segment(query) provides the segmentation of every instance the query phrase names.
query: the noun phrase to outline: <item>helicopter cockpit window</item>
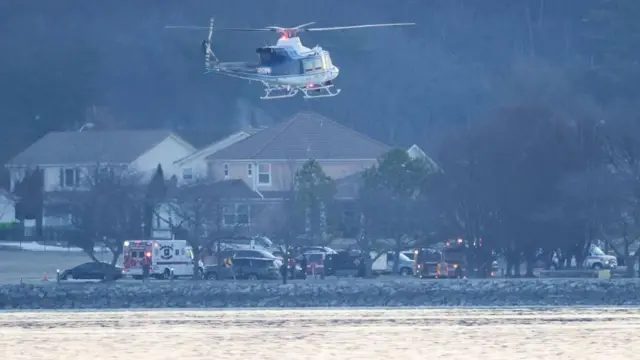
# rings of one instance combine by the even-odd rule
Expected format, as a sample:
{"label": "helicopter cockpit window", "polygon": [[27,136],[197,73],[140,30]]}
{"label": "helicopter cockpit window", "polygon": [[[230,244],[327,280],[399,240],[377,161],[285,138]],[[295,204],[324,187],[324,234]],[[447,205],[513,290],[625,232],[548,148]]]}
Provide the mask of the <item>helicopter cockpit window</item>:
{"label": "helicopter cockpit window", "polygon": [[260,60],[261,65],[274,65],[282,62],[286,60],[286,53],[281,49],[261,48],[257,50]]}

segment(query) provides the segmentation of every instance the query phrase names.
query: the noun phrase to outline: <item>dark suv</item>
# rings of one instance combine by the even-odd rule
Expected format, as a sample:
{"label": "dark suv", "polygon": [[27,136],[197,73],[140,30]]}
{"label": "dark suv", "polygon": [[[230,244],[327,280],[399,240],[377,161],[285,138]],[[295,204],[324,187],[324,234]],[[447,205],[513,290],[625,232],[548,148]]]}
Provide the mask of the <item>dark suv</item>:
{"label": "dark suv", "polygon": [[246,279],[250,280],[269,279],[276,280],[281,278],[280,270],[278,264],[275,259],[269,258],[234,257],[232,260],[232,266],[230,267],[215,265],[206,266],[204,273],[205,279]]}

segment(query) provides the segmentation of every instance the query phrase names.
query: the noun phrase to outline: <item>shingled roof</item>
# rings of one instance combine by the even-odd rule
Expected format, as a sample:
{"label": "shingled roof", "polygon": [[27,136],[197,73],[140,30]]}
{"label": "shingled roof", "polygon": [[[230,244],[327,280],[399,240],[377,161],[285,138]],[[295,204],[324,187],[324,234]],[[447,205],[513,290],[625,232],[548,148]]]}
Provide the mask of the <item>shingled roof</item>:
{"label": "shingled roof", "polygon": [[389,146],[313,112],[300,112],[281,123],[261,131],[251,136],[209,156],[208,159],[227,160],[246,160],[250,159],[273,160],[287,160],[294,159],[298,160],[315,159],[376,159],[381,155],[391,149]]}
{"label": "shingled roof", "polygon": [[97,161],[111,163],[127,164],[132,162],[168,137],[172,136],[185,143],[180,137],[168,130],[118,130],[115,131],[52,132],[48,133],[9,161],[6,165],[36,165],[81,164],[93,163]]}

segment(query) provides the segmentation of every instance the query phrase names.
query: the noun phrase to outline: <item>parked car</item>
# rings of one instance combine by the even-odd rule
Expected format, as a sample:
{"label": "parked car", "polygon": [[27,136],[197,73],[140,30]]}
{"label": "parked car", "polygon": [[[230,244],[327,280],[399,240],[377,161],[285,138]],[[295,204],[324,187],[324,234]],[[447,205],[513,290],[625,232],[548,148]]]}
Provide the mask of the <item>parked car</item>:
{"label": "parked car", "polygon": [[246,279],[250,280],[269,279],[276,280],[281,278],[280,269],[276,260],[271,258],[234,257],[232,257],[232,266],[228,267],[221,265],[210,265],[205,267],[204,275],[205,279],[213,279],[217,280],[228,279]]}
{"label": "parked car", "polygon": [[326,254],[324,261],[324,275],[329,276],[350,276],[363,277],[366,272],[366,267],[365,262],[359,251],[351,251],[348,250],[344,251],[340,251],[335,254]]}
{"label": "parked car", "polygon": [[108,279],[116,280],[123,277],[123,269],[107,263],[99,262],[88,262],[70,269],[66,269],[60,272],[60,279],[63,280],[73,279],[94,280],[110,280]]}
{"label": "parked car", "polygon": [[299,254],[303,254],[311,252],[316,253],[336,254],[338,252],[337,251],[329,247],[319,246],[303,246],[296,249]]}
{"label": "parked car", "polygon": [[221,253],[221,259],[230,258],[259,258],[272,259],[277,262],[278,266],[282,264],[282,260],[273,254],[265,250],[257,249],[232,249],[227,250],[223,250]]}

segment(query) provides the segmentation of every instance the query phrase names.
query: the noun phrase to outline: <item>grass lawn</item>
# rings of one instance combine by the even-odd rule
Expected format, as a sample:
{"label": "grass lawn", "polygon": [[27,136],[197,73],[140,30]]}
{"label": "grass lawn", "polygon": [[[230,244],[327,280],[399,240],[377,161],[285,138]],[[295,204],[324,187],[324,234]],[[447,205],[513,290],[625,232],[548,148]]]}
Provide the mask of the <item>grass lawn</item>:
{"label": "grass lawn", "polygon": [[[70,268],[91,260],[84,252],[60,252],[4,250],[0,250],[0,284],[19,283],[21,278],[25,282],[40,281],[45,271],[51,281],[55,280],[56,269],[63,269]],[[110,254],[101,255],[97,254],[98,259],[107,262],[111,261]]]}

